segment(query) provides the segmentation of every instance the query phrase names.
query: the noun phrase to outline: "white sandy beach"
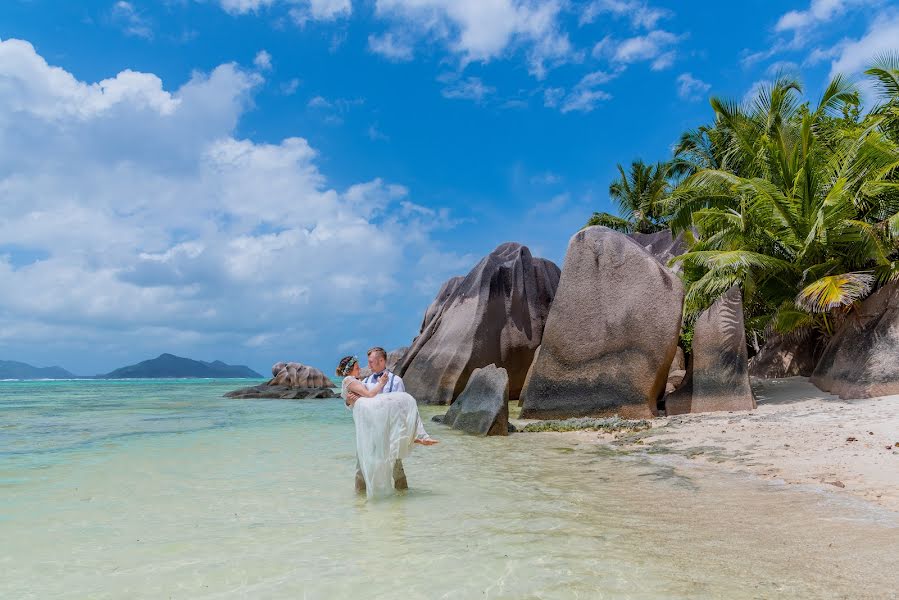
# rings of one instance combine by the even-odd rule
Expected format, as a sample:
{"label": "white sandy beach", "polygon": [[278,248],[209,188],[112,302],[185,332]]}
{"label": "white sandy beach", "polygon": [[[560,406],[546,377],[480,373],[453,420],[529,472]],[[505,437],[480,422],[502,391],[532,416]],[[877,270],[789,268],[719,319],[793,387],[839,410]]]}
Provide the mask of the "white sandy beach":
{"label": "white sandy beach", "polygon": [[834,493],[853,495],[894,511],[899,511],[899,396],[845,401],[821,391],[802,377],[752,382],[759,406],[754,411],[698,414],[655,419],[651,430],[636,434],[615,436],[584,431],[556,434],[594,440],[628,450],[647,449],[651,455],[666,454],[685,457],[684,463],[695,462],[730,470],[746,472],[768,479],[777,479],[789,484],[815,485]]}

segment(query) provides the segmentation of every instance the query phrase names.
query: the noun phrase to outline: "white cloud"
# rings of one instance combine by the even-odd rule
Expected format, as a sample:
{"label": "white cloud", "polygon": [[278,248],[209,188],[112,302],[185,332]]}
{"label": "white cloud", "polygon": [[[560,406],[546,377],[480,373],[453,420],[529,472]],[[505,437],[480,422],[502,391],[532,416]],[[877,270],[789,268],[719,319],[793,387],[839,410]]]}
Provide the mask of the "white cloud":
{"label": "white cloud", "polygon": [[254,59],[254,65],[259,69],[264,71],[268,71],[272,69],[272,58],[270,53],[263,49],[259,51],[256,55]]}
{"label": "white cloud", "polygon": [[605,91],[597,89],[598,86],[606,83],[618,77],[622,71],[618,70],[614,72],[596,71],[586,74],[568,93],[562,88],[549,88],[544,91],[544,106],[552,108],[559,108],[562,113],[575,112],[592,112],[600,102],[611,99],[612,95]]}
{"label": "white cloud", "polygon": [[368,36],[368,45],[371,52],[381,55],[390,60],[401,62],[412,60],[414,51],[411,43],[401,39],[399,35],[393,32],[387,32],[381,35],[375,35],[373,34]]}
{"label": "white cloud", "polygon": [[679,74],[677,79],[678,85],[678,95],[683,99],[694,101],[700,100],[703,96],[711,87],[708,83],[694,77],[690,72]]}
{"label": "white cloud", "polygon": [[474,101],[478,103],[483,102],[486,97],[495,93],[495,88],[484,84],[480,78],[476,77],[458,78],[454,75],[448,76],[444,76],[438,79],[446,84],[441,93],[445,98],[454,99],[465,99]]}
{"label": "white cloud", "polygon": [[[4,245],[26,249],[39,258],[22,263],[8,252],[0,258],[0,345],[43,344],[49,330],[86,349],[104,345],[174,350],[178,343],[241,348],[281,343],[287,353],[300,338],[331,344],[324,327],[343,316],[358,316],[403,289],[399,281],[418,277],[417,260],[423,251],[437,251],[429,232],[453,224],[446,213],[429,209],[436,217],[409,210],[409,190],[377,178],[342,189],[332,188],[317,164],[317,152],[302,137],[289,137],[271,144],[236,138],[234,132],[262,79],[234,64],[223,64],[207,74],[198,73],[178,89],[167,90],[156,75],[126,71],[99,83],[81,82],[62,68],[50,66],[26,41],[0,40],[0,232]],[[354,278],[356,256],[380,265],[370,294],[347,293],[347,277]]]}
{"label": "white cloud", "polygon": [[297,24],[302,25],[311,20],[318,21],[331,21],[351,15],[352,9],[351,0],[218,0],[221,8],[230,14],[237,15],[260,12],[278,4],[289,6],[288,14]]}
{"label": "white cloud", "polygon": [[151,39],[153,38],[153,32],[149,22],[135,7],[132,3],[122,0],[114,3],[111,10],[111,21],[121,27],[124,32],[129,35]]}
{"label": "white cloud", "polygon": [[293,78],[280,84],[280,89],[282,94],[286,96],[290,96],[295,94],[300,84],[300,80],[297,78]]}
{"label": "white cloud", "polygon": [[332,21],[350,16],[352,12],[352,6],[350,0],[309,0],[301,6],[292,8],[288,11],[290,16],[298,25],[303,25],[309,21]]}
{"label": "white cloud", "polygon": [[[863,10],[872,17],[872,23],[876,22],[885,15],[875,13],[877,7],[884,4],[883,0],[811,0],[806,10],[791,10],[780,16],[774,27],[774,31],[781,35],[765,50],[753,52],[745,49],[741,61],[744,67],[750,67],[757,63],[786,52],[796,51],[808,46],[811,41],[821,36],[824,26],[857,10]],[[814,50],[806,63],[813,64],[831,56],[836,52],[834,48],[818,49]]]}
{"label": "white cloud", "polygon": [[792,32],[799,36],[803,35],[813,28],[829,22],[855,8],[864,6],[871,7],[881,4],[881,0],[812,0],[806,10],[791,10],[781,16],[774,27],[776,32]]}
{"label": "white cloud", "polygon": [[[550,67],[572,60],[576,54],[566,33],[561,30],[559,16],[565,4],[560,0],[547,0],[540,2],[525,0],[376,0],[376,15],[388,22],[395,39],[418,38],[445,44],[450,51],[457,56],[463,66],[472,62],[487,62],[502,57],[520,48],[524,48],[530,72],[538,78],[543,78]],[[376,36],[375,48],[385,39]]]}
{"label": "white cloud", "polygon": [[652,69],[659,70],[666,68],[672,64],[676,55],[672,49],[683,37],[663,30],[654,30],[645,35],[628,38],[620,41],[608,36],[596,44],[593,50],[593,56],[597,58],[604,57],[613,62],[623,64],[628,64],[647,61],[652,61]]}
{"label": "white cloud", "polygon": [[253,12],[257,12],[274,4],[278,0],[219,0],[222,8],[227,12],[233,14],[244,14]]}
{"label": "white cloud", "polygon": [[899,12],[882,13],[872,20],[870,27],[863,36],[858,39],[846,39],[835,46],[830,71],[831,76],[841,73],[848,75],[856,74],[867,68],[879,54],[890,51],[896,51],[899,46]]}
{"label": "white cloud", "polygon": [[593,0],[586,5],[581,13],[579,20],[581,25],[592,23],[601,15],[610,14],[618,18],[628,18],[634,27],[650,29],[654,29],[659,20],[673,16],[671,11],[662,8],[652,7],[645,3],[632,0]]}
{"label": "white cloud", "polygon": [[544,92],[544,106],[550,108],[555,108],[560,104],[565,94],[565,88],[547,88]]}

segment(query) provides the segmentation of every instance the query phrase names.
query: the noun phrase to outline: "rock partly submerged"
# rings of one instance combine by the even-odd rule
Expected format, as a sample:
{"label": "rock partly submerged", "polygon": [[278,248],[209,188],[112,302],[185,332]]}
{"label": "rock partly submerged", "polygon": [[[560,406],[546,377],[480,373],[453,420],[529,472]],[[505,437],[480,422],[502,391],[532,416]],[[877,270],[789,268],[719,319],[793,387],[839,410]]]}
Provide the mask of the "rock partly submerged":
{"label": "rock partly submerged", "polygon": [[509,414],[508,410],[509,394],[509,377],[505,369],[492,364],[474,370],[464,390],[450,407],[441,422],[453,428],[470,434],[483,436],[508,435],[509,429]]}
{"label": "rock partly submerged", "polygon": [[625,418],[648,418],[656,414],[656,402],[664,391],[669,369],[677,350],[684,293],[680,279],[632,238],[598,225],[581,230],[570,240],[558,289],[544,331],[542,345],[523,394],[522,418],[555,419],[573,417],[620,415]]}
{"label": "rock partly submerged", "polygon": [[397,368],[397,373],[403,377],[407,390],[420,401],[430,404],[449,404],[461,394],[474,370],[492,364],[501,365],[508,372],[510,398],[518,398],[535,351],[541,343],[545,322],[557,288],[560,271],[552,261],[533,257],[527,247],[513,242],[501,245],[480,261],[470,273],[460,280],[456,278],[446,283],[428,310],[423,321],[423,329]]}
{"label": "rock partly submerged", "polygon": [[272,366],[273,378],[264,384],[243,388],[227,393],[224,397],[250,399],[260,398],[283,399],[306,399],[333,398],[338,396],[333,390],[334,382],[320,369],[296,362],[279,362]]}

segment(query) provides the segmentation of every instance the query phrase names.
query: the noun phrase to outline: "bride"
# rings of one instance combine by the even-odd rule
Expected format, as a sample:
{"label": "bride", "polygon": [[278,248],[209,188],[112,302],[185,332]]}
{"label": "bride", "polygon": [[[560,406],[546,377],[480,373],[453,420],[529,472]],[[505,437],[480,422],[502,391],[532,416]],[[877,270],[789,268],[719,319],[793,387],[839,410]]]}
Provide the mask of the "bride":
{"label": "bride", "polygon": [[438,443],[426,433],[422,424],[415,399],[406,392],[381,393],[388,380],[386,372],[371,390],[358,379],[360,368],[358,360],[355,356],[346,356],[339,362],[336,375],[344,377],[341,394],[347,406],[352,410],[356,433],[357,458],[364,480],[367,497],[387,495],[393,491],[393,470],[396,463],[410,454],[413,444],[430,445]]}

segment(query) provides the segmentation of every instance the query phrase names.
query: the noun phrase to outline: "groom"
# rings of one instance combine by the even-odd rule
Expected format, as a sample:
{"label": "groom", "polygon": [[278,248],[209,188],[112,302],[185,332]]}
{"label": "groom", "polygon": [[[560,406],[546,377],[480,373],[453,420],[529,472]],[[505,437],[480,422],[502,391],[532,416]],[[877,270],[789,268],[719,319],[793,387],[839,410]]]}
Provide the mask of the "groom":
{"label": "groom", "polygon": [[[387,353],[382,347],[373,347],[367,352],[368,364],[371,374],[362,381],[365,385],[372,387],[377,383],[379,378],[386,372],[388,376],[388,382],[380,393],[405,392],[405,387],[401,378],[390,371],[386,369]],[[408,489],[408,484],[401,460],[397,459],[395,463],[393,473],[395,489]],[[355,481],[355,485],[357,492],[365,491],[365,483],[358,460]],[[358,399],[353,393],[348,399],[354,400]]]}

